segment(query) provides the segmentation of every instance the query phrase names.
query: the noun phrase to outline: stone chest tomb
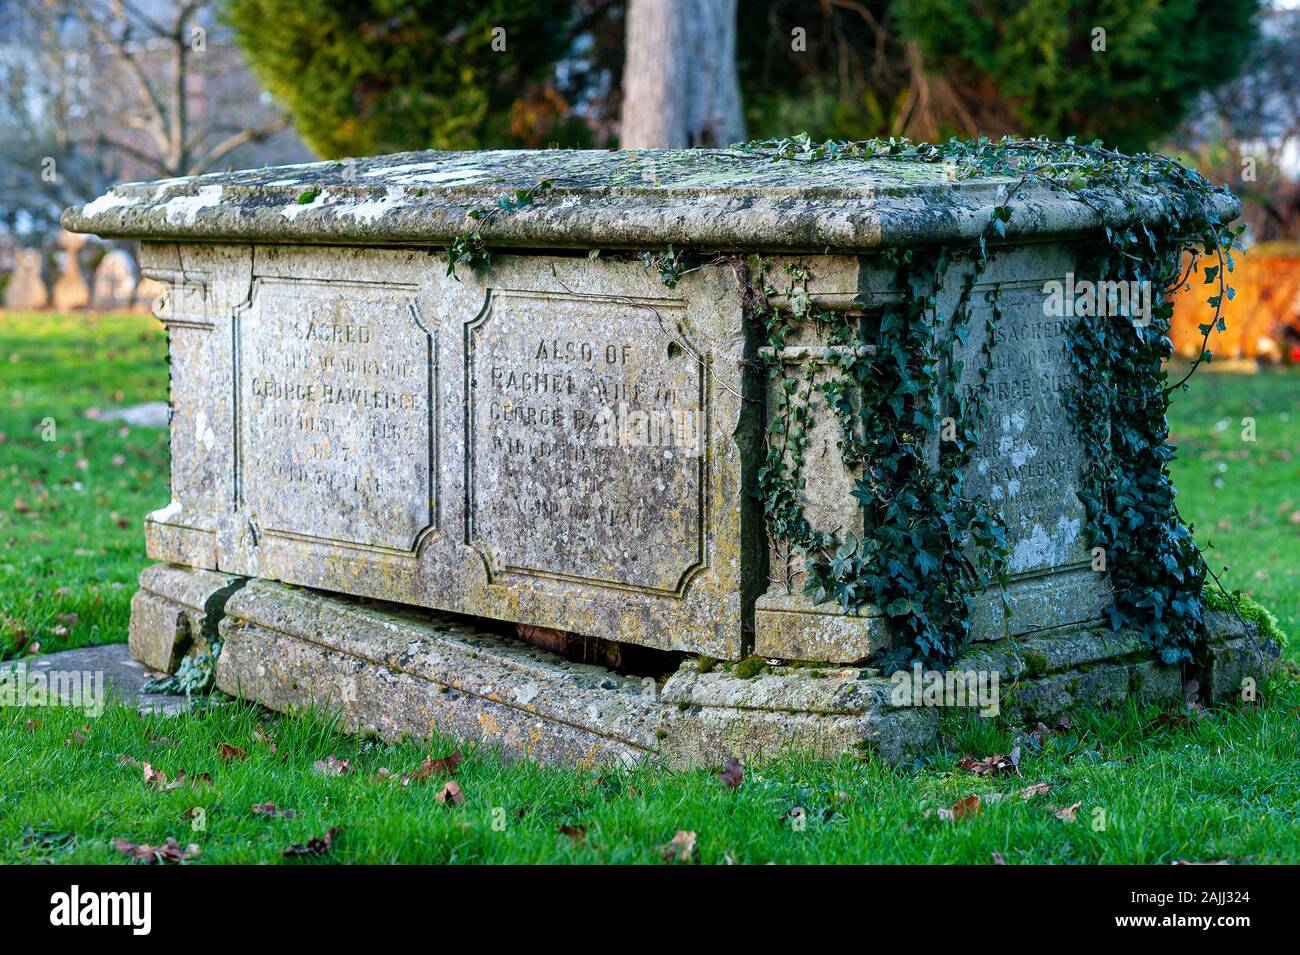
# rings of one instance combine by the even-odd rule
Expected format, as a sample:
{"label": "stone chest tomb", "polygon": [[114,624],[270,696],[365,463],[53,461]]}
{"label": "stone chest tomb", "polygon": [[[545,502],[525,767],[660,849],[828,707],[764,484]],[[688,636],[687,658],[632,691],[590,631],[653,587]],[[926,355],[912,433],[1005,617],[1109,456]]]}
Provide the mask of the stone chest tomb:
{"label": "stone chest tomb", "polygon": [[[803,594],[801,553],[767,533],[759,483],[775,411],[773,367],[815,383],[838,374],[834,349],[872,350],[883,310],[901,297],[889,254],[979,242],[1011,187],[1007,179],[955,177],[946,166],[860,160],[808,165],[720,151],[419,153],[124,185],[64,216],[70,230],[142,240],[143,273],[167,287],[154,312],[170,334],[172,499],[145,519],[150,567],[133,606],[132,650],[152,667],[172,671],[184,656],[221,648],[216,684],[279,708],[322,700],[345,710],[354,724],[393,734],[441,729],[494,739],[538,755],[588,759],[661,751],[687,761],[727,749],[800,743],[831,749],[866,743],[892,755],[932,732],[932,713],[889,710],[883,676],[870,665],[895,639],[882,608],[849,613]],[[938,328],[965,390],[982,396],[969,482],[1006,526],[1007,582],[979,597],[972,619],[973,646],[1009,674],[1025,667],[1019,647],[1037,641],[1051,673],[1100,673],[1077,699],[1123,697],[1142,667],[1152,694],[1177,689],[1178,679],[1092,631],[1110,592],[1106,572],[1094,569],[1078,494],[1084,458],[1065,406],[1074,375],[1062,319],[1045,310],[1044,284],[1072,274],[1110,215],[1044,189],[1029,189],[980,275],[956,259],[933,308],[938,323],[969,299],[969,334]],[[862,510],[834,418],[810,423],[799,494],[809,522],[829,534],[861,532]],[[790,334],[774,347],[753,315],[758,272],[794,276],[764,304],[789,316]],[[757,657],[775,662],[748,682],[694,661]],[[811,311],[836,314],[861,332],[855,344],[833,341]],[[1045,689],[1041,708],[1069,704]],[[940,437],[919,435],[933,456]]]}

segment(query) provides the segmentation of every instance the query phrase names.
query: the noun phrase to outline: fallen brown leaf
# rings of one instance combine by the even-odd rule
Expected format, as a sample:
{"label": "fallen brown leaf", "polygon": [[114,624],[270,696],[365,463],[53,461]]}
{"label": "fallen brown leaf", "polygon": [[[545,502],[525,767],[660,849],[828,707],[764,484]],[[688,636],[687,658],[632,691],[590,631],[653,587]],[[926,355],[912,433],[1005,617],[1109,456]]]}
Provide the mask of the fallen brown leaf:
{"label": "fallen brown leaf", "polygon": [[294,844],[282,851],[282,855],[286,857],[309,856],[319,856],[328,853],[331,849],[334,840],[341,831],[341,827],[336,826],[329,829],[323,836],[310,838],[306,844]]}
{"label": "fallen brown leaf", "polygon": [[223,762],[238,761],[244,761],[247,757],[246,751],[242,747],[236,746],[222,742],[217,744],[216,748],[219,756]]}
{"label": "fallen brown leaf", "polygon": [[1068,806],[1055,810],[1055,817],[1063,822],[1072,823],[1076,822],[1076,812],[1081,805],[1081,802],[1076,802]]}
{"label": "fallen brown leaf", "polygon": [[348,760],[341,760],[331,754],[324,760],[319,760],[314,763],[314,770],[322,774],[340,776],[352,773],[353,768]]}
{"label": "fallen brown leaf", "polygon": [[168,836],[162,845],[154,846],[146,844],[137,844],[121,838],[113,840],[113,846],[118,851],[138,862],[166,864],[180,864],[198,857],[202,850],[194,843],[182,849],[175,838]]}
{"label": "fallen brown leaf", "polygon": [[978,759],[969,755],[964,755],[957,764],[959,768],[968,770],[978,775],[996,776],[1001,775],[1019,775],[1020,748],[1017,744],[1007,756],[998,754],[982,759]]}
{"label": "fallen brown leaf", "polygon": [[665,861],[687,862],[691,861],[696,845],[696,833],[692,831],[678,830],[665,846],[660,847],[661,854]]}
{"label": "fallen brown leaf", "polygon": [[587,829],[585,825],[575,825],[563,824],[558,827],[558,831],[562,834],[569,837],[574,843],[584,843],[587,835]]}
{"label": "fallen brown leaf", "polygon": [[465,798],[459,784],[454,781],[447,781],[441,790],[436,794],[435,798],[439,803],[457,805],[464,803]]}
{"label": "fallen brown leaf", "polygon": [[1045,782],[1040,782],[1025,788],[1018,793],[1021,799],[1027,801],[1039,795],[1046,795],[1052,789],[1052,784]]}
{"label": "fallen brown leaf", "polygon": [[30,719],[26,721],[26,730],[28,733],[32,733],[38,730],[41,724],[39,720]]}
{"label": "fallen brown leaf", "polygon": [[295,812],[291,809],[283,809],[279,808],[272,802],[256,804],[251,805],[251,811],[256,815],[268,818],[281,818],[290,819],[295,816]]}
{"label": "fallen brown leaf", "polygon": [[992,852],[993,863],[996,865],[1006,865],[1006,862],[1005,858],[1001,852],[996,850]]}
{"label": "fallen brown leaf", "polygon": [[727,762],[719,773],[719,777],[726,788],[737,789],[743,784],[744,778],[744,772],[742,763],[736,759],[732,759]]}

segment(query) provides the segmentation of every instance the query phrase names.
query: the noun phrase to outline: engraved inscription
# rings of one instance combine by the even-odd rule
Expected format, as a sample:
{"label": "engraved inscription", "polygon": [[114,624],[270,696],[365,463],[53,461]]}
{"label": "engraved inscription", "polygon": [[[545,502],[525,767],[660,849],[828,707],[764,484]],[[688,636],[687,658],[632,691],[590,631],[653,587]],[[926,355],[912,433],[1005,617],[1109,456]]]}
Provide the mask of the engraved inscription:
{"label": "engraved inscription", "polygon": [[468,533],[470,542],[484,554],[493,572],[570,578],[667,593],[678,592],[702,554],[704,372],[678,330],[685,315],[682,304],[656,300],[643,306],[629,300],[495,291],[481,319],[467,328],[467,393],[469,397]]}
{"label": "engraved inscription", "polygon": [[262,284],[257,305],[239,324],[242,498],[261,531],[406,552],[413,551],[419,534],[433,522],[431,402],[434,341],[421,324],[411,297],[399,290],[309,283]]}
{"label": "engraved inscription", "polygon": [[[978,444],[972,458],[970,487],[1004,515],[1012,573],[1026,573],[1080,562],[1088,559],[1083,532],[1085,511],[1077,496],[1084,453],[1072,429],[1063,404],[1074,380],[1069,358],[1065,323],[1074,320],[1044,315],[1041,294],[1032,289],[1007,290],[1003,298],[1004,313],[997,327],[992,369],[985,385]],[[975,370],[983,358],[972,348],[964,376],[967,394],[978,379]],[[982,329],[987,313],[983,308],[972,309],[970,326]]]}

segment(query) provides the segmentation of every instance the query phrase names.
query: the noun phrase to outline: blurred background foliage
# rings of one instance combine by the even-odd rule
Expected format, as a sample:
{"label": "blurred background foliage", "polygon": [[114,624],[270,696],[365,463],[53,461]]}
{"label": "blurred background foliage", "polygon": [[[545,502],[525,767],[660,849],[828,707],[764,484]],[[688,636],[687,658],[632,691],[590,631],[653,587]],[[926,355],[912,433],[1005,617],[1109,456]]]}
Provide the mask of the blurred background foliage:
{"label": "blurred background foliage", "polygon": [[[584,28],[569,0],[230,0],[224,12],[254,72],[290,116],[303,139],[322,157],[362,155],[423,148],[458,149],[521,145],[540,122],[547,136],[583,141],[586,125],[566,101],[562,109],[543,109],[547,121],[525,117],[531,102],[561,95],[556,68]],[[495,29],[504,30],[508,56],[493,48]]]}
{"label": "blurred background foliage", "polygon": [[[819,138],[861,138],[892,134],[926,138],[1013,132],[1102,139],[1125,150],[1143,149],[1174,129],[1202,93],[1234,78],[1257,38],[1255,0],[740,0],[737,21],[737,57],[751,135],[786,135],[803,129]],[[625,2],[616,0],[227,0],[226,17],[256,74],[291,116],[302,137],[322,156],[358,155],[396,149],[610,144],[616,140]],[[492,28],[504,27],[508,56],[492,48]]]}

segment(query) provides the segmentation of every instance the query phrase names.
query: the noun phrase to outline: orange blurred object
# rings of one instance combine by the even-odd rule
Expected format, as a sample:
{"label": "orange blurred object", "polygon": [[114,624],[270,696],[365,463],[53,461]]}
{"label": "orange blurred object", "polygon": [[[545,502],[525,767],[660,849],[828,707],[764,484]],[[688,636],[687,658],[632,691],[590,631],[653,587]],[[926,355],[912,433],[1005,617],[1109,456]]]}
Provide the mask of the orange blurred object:
{"label": "orange blurred object", "polygon": [[[1235,298],[1224,302],[1225,331],[1211,331],[1208,346],[1216,358],[1249,358],[1270,361],[1289,359],[1300,336],[1300,243],[1268,243],[1253,247],[1243,256],[1237,256],[1234,271],[1226,274],[1227,284],[1235,289]],[[1176,296],[1171,335],[1175,353],[1193,359],[1199,354],[1203,336],[1198,326],[1213,321],[1213,310],[1205,300],[1218,293],[1218,283],[1204,284],[1204,268],[1215,263],[1203,256],[1195,274],[1188,278],[1189,286]]]}

